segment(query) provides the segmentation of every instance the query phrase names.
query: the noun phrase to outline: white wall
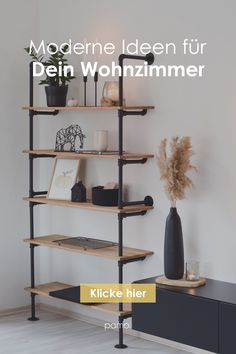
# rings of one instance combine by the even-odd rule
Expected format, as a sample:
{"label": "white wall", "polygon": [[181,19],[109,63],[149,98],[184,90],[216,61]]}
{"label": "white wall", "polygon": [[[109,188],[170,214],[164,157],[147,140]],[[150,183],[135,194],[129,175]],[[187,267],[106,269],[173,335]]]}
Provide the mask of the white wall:
{"label": "white wall", "polygon": [[[127,102],[152,104],[157,107],[144,118],[130,117],[125,120],[125,147],[129,151],[155,152],[162,138],[177,135],[191,135],[195,153],[194,161],[198,169],[198,174],[193,176],[195,188],[188,192],[187,199],[179,203],[178,209],[182,218],[186,257],[200,260],[202,275],[226,281],[236,282],[235,265],[235,231],[236,227],[235,214],[236,179],[235,156],[236,143],[235,134],[235,118],[236,114],[235,101],[235,3],[228,0],[227,5],[220,1],[200,1],[196,3],[185,1],[130,0],[110,1],[106,0],[94,1],[49,1],[41,0],[40,5],[40,33],[39,38],[60,43],[70,38],[74,41],[90,40],[111,41],[118,45],[122,38],[130,41],[137,38],[141,41],[156,42],[170,41],[180,43],[186,38],[197,38],[208,43],[206,55],[202,58],[191,59],[180,55],[159,58],[159,63],[206,64],[207,70],[203,79],[175,78],[151,78],[126,80],[127,87],[126,94]],[[124,222],[124,241],[126,245],[154,250],[155,255],[146,261],[124,266],[124,281],[129,282],[134,280],[163,273],[163,242],[165,219],[168,213],[169,203],[165,196],[154,159],[143,166],[130,166],[125,168],[125,178],[131,197],[140,199],[147,194],[154,196],[156,208],[146,216],[129,219]],[[41,260],[40,275],[40,282],[57,280],[75,284],[82,282],[110,282],[117,281],[117,265],[111,261],[46,249],[40,249]],[[104,213],[96,213],[45,206],[40,208],[40,228],[36,231],[42,235],[57,232],[65,235],[97,237],[117,241],[117,220],[115,216]],[[73,122],[81,125],[87,135],[86,148],[91,148],[93,130],[106,127],[111,133],[111,147],[117,146],[117,119],[115,113],[95,112],[61,113],[57,118],[40,118],[40,147],[53,147],[56,132],[59,128],[67,126]],[[112,180],[117,179],[117,170],[114,161],[90,161],[84,162],[83,171],[84,181],[87,187]],[[76,90],[76,83],[72,84],[73,96],[78,92],[82,101],[81,79],[76,82],[81,88]],[[48,184],[49,173],[44,169],[40,179],[44,186]],[[71,305],[74,311],[86,312],[84,308]],[[56,11],[58,20],[52,21],[52,11]],[[92,104],[92,85],[90,81],[90,99]],[[42,162],[42,166],[50,167],[50,162]],[[99,316],[98,313],[88,311],[91,316]],[[74,57],[71,62],[76,63],[80,60]],[[44,95],[42,90],[41,95],[43,103]],[[102,84],[100,80],[100,96]]]}
{"label": "white wall", "polygon": [[0,281],[1,285],[0,298],[0,310],[21,306],[28,303],[28,296],[24,293],[23,288],[29,284],[29,254],[28,249],[21,241],[29,235],[28,218],[28,206],[22,202],[22,197],[28,193],[28,171],[27,158],[23,156],[22,151],[28,144],[28,116],[21,109],[22,105],[28,103],[28,76],[27,57],[23,49],[27,44],[30,37],[36,38],[36,33],[38,27],[36,1],[28,0],[18,2],[12,1],[1,1],[0,23],[1,41],[1,54],[0,58],[1,78],[0,104],[1,110],[1,135],[0,139],[1,189],[0,220],[0,238],[1,242],[0,253]]}

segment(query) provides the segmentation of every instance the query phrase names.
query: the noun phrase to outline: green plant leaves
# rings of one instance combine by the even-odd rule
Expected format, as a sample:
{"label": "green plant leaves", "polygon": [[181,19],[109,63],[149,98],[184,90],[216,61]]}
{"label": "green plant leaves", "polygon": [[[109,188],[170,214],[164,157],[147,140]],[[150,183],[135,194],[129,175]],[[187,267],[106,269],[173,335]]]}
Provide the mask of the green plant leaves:
{"label": "green plant leaves", "polygon": [[[55,53],[51,54],[49,58],[46,60],[44,60],[44,55],[37,55],[36,51],[32,48],[30,53],[30,47],[23,48],[30,56],[34,61],[40,62],[46,67],[50,65],[56,66],[57,72],[54,77],[52,77],[48,76],[45,72],[46,77],[45,79],[40,81],[39,85],[59,86],[68,83],[76,77],[72,76],[70,72],[66,77],[64,74],[64,66],[67,65],[68,60],[64,56],[66,55],[62,52],[66,52],[68,49],[68,45],[66,45],[62,47],[62,51],[58,51],[56,52],[56,46],[52,45],[49,46],[49,47],[51,51]],[[63,75],[59,76],[59,67],[61,68],[62,74]]]}

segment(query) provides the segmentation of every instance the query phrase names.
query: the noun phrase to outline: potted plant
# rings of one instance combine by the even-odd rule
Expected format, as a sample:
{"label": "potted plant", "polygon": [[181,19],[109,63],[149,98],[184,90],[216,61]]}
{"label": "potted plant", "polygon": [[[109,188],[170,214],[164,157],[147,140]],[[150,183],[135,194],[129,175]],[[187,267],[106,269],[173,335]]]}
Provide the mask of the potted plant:
{"label": "potted plant", "polygon": [[[50,55],[48,59],[44,60],[44,55],[37,55],[36,51],[33,48],[30,53],[30,47],[24,48],[25,50],[30,56],[33,60],[42,63],[46,67],[53,64],[57,70],[55,77],[49,77],[45,71],[46,78],[40,81],[39,85],[46,85],[45,89],[47,100],[47,106],[66,106],[66,100],[68,89],[68,83],[76,77],[70,75],[70,73],[65,77],[63,68],[67,63],[67,59],[64,57],[69,45],[65,45],[62,49],[62,51],[56,51],[55,45],[50,45],[51,52],[56,52]],[[60,66],[62,74],[60,76],[58,70]]]}
{"label": "potted plant", "polygon": [[165,276],[169,279],[182,279],[184,272],[184,251],[182,229],[181,220],[177,212],[176,205],[177,200],[181,200],[185,198],[185,189],[193,186],[192,180],[185,174],[190,170],[196,170],[196,167],[191,164],[190,160],[193,153],[191,143],[190,137],[185,137],[181,138],[177,137],[173,137],[170,143],[170,155],[167,154],[167,139],[165,139],[160,143],[159,152],[157,156],[157,161],[160,172],[160,178],[165,181],[165,192],[171,204],[170,212],[166,220],[164,250],[164,270]]}

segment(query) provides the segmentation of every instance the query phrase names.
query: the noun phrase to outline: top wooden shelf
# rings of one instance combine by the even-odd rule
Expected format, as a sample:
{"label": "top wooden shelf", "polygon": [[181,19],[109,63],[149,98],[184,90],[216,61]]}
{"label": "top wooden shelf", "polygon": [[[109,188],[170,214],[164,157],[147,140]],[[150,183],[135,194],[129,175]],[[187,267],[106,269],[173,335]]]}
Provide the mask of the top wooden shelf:
{"label": "top wooden shelf", "polygon": [[104,106],[81,106],[71,107],[67,106],[63,107],[56,107],[38,106],[23,106],[22,108],[25,110],[45,111],[52,111],[56,110],[63,111],[69,111],[88,110],[116,110],[121,109],[128,110],[153,109],[156,107],[152,106],[108,106],[110,107]]}
{"label": "top wooden shelf", "polygon": [[39,149],[37,150],[23,150],[23,153],[31,154],[36,155],[57,156],[65,157],[84,158],[84,159],[89,158],[94,158],[117,159],[127,160],[132,159],[144,159],[153,158],[154,154],[132,153],[125,153],[121,156],[117,153],[118,154],[113,154],[104,152],[104,153],[89,152],[83,151],[79,152],[63,151],[56,151],[52,149]]}

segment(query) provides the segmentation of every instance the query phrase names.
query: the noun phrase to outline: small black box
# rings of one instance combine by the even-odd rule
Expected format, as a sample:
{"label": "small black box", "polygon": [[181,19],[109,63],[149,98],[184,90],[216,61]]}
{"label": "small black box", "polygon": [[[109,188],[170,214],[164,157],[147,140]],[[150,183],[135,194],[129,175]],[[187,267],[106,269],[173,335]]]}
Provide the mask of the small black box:
{"label": "small black box", "polygon": [[104,186],[97,186],[92,188],[92,203],[96,205],[107,206],[117,206],[118,204],[118,188],[114,189],[104,189]]}

